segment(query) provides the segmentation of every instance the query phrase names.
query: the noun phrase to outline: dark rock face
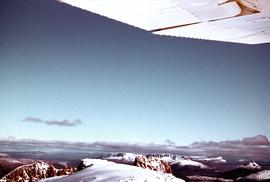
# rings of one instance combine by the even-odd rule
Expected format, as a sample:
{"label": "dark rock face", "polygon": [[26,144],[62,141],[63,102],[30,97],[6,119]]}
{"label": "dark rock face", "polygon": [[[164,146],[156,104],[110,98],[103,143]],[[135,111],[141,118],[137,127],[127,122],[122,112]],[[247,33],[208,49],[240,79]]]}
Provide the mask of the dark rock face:
{"label": "dark rock face", "polygon": [[18,167],[5,176],[1,179],[3,182],[32,182],[51,177],[64,175],[68,175],[73,173],[77,170],[76,169],[71,167],[67,167],[63,169],[57,169],[53,166],[48,164],[48,163],[42,161],[38,161],[31,164]]}
{"label": "dark rock face", "polygon": [[[180,166],[176,163],[172,164],[171,165],[172,173],[173,175],[186,181],[192,181],[189,176],[210,176],[214,177],[218,175],[217,174],[215,170],[210,168],[202,168],[198,166],[193,166],[189,165],[185,166]],[[197,181],[201,181],[199,180],[197,179]]]}
{"label": "dark rock face", "polygon": [[140,167],[147,169],[148,169],[165,173],[172,173],[171,167],[170,166],[167,162],[163,161],[158,158],[150,156],[146,157],[147,156],[137,156],[135,159],[134,165]]}
{"label": "dark rock face", "polygon": [[259,172],[259,170],[255,170],[243,169],[239,169],[241,168],[230,171],[225,172],[222,176],[224,178],[231,179],[235,180],[240,177],[244,177],[251,174],[258,172]]}
{"label": "dark rock face", "polygon": [[87,167],[89,167],[85,165],[83,161],[81,161],[77,168],[78,170],[79,171]]}

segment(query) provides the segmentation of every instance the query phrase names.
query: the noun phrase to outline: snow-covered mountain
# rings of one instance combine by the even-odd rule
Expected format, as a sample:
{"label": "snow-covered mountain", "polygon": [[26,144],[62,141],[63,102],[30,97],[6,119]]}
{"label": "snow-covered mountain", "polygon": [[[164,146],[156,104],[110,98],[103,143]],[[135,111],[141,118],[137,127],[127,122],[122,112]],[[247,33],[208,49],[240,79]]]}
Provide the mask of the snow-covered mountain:
{"label": "snow-covered mountain", "polygon": [[104,159],[118,163],[127,164],[133,165],[135,161],[135,159],[137,156],[141,156],[142,155],[138,155],[131,153],[127,153],[120,152],[116,153],[112,153],[108,156],[104,157]]}
{"label": "snow-covered mountain", "polygon": [[240,165],[235,169],[233,169],[229,171],[224,172],[222,175],[223,178],[231,179],[235,180],[241,177],[244,177],[248,175],[256,173],[262,170],[262,167],[260,165],[253,161],[254,162],[250,162],[244,165]]}
{"label": "snow-covered mountain", "polygon": [[254,161],[252,162],[247,163],[249,164],[244,165],[240,165],[240,168],[254,170],[260,170],[263,168]]}
{"label": "snow-covered mountain", "polygon": [[188,166],[193,166],[201,168],[209,168],[206,165],[200,162],[198,162],[194,160],[184,157],[178,156],[179,155],[165,154],[151,154],[147,155],[148,157],[151,156],[158,158],[163,161],[167,162],[171,165],[178,165],[179,167]]}
{"label": "snow-covered mountain", "polygon": [[[129,153],[114,153],[105,158],[106,159],[115,162],[125,164],[133,165],[147,169],[148,169],[165,173],[171,173],[176,176],[183,179],[187,179],[186,175],[190,174],[194,174],[195,170],[197,175],[197,173],[209,174],[209,171],[213,171],[207,165],[200,162],[199,163],[199,159],[204,159],[207,157],[196,158],[198,161],[193,160],[192,159],[191,157],[175,155],[166,153],[156,154],[140,155]],[[217,160],[225,160],[221,157],[219,158],[212,158],[208,160],[208,162],[210,161],[216,163]]]}
{"label": "snow-covered mountain", "polygon": [[167,174],[151,170],[129,165],[124,164],[120,164],[105,160],[97,159],[83,159],[82,164],[85,168],[78,172],[69,176],[46,179],[47,180],[41,180],[41,182],[73,182],[77,181],[86,182],[129,182],[133,181],[142,182],[146,181],[149,182],[183,182],[183,180],[177,178],[170,174]]}
{"label": "snow-covered mountain", "polygon": [[258,173],[251,174],[245,177],[240,178],[237,180],[242,181],[270,181],[270,170],[263,170],[265,171],[256,172]]}
{"label": "snow-covered mountain", "polygon": [[[31,164],[24,165],[23,162],[32,162],[28,160],[25,161],[19,158],[15,159],[4,153],[0,153],[0,159],[6,163],[20,165],[19,167],[10,172],[0,180],[0,182],[18,182],[16,181],[27,182],[41,180],[44,182],[72,182],[70,181],[91,182],[108,181],[112,182],[116,181],[118,182],[145,181],[156,182],[160,181],[175,182],[179,182],[184,180],[191,181],[217,181],[226,182],[238,180],[243,181],[252,181],[269,180],[270,171],[261,171],[264,169],[269,169],[265,165],[262,167],[255,162],[250,162],[244,165],[241,163],[231,164],[231,161],[227,163],[227,162],[223,157],[191,156],[183,156],[165,153],[144,155],[140,154],[119,152],[120,153],[107,153],[103,155],[99,155],[93,159],[86,158],[82,160],[75,174],[74,168],[70,167],[71,168],[58,169],[54,166],[61,168],[64,166],[59,166],[55,163],[51,162],[47,163],[43,161],[37,161]],[[80,159],[76,159],[73,164],[74,167],[79,164]]]}
{"label": "snow-covered mountain", "polygon": [[[170,154],[164,153],[166,154],[149,154],[144,157],[150,158],[151,157],[157,158],[163,161],[165,161],[171,164],[172,163],[179,163],[179,165],[184,166],[188,165],[201,167],[202,168],[206,168],[207,166],[200,162],[197,161],[211,161],[217,163],[226,163],[226,160],[222,158],[224,157],[209,158],[205,156],[182,156]],[[140,157],[144,155],[142,155],[131,153],[126,153],[121,152],[117,153],[112,153],[108,156],[103,158],[104,159],[115,162],[125,164],[129,164],[133,165],[135,161],[136,157]]]}
{"label": "snow-covered mountain", "polygon": [[[171,154],[149,154],[145,156],[143,155],[138,155],[131,153],[113,153],[109,155],[110,156],[104,158],[104,159],[118,163],[134,165],[142,167],[143,166],[152,166],[149,168],[153,168],[156,164],[162,166],[161,162],[162,163],[172,165],[172,164],[177,165],[180,167],[187,166],[193,166],[198,167],[203,169],[208,167],[204,164],[195,160],[191,160],[194,158],[188,157],[190,158]],[[196,157],[198,158],[193,157],[198,160],[218,161],[223,162],[222,160],[225,160],[221,157],[217,158]]]}
{"label": "snow-covered mountain", "polygon": [[191,158],[189,159],[202,162],[206,162],[221,163],[227,163],[227,161],[221,156],[215,157],[199,156],[188,156],[185,158]]}
{"label": "snow-covered mountain", "polygon": [[2,182],[15,182],[19,181],[24,182],[30,182],[37,181],[37,180],[51,177],[64,175],[68,175],[74,172],[74,168],[56,169],[54,166],[47,163],[43,161],[37,161],[35,162],[27,165],[23,165],[19,167],[18,167],[10,172],[1,179],[0,180]]}

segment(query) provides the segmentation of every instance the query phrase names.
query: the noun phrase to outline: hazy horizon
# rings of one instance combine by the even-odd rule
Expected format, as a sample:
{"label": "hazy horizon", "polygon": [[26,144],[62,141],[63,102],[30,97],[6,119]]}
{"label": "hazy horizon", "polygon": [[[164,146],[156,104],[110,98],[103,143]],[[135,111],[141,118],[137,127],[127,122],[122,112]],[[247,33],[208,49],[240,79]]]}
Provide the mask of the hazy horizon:
{"label": "hazy horizon", "polygon": [[245,137],[239,139],[221,140],[201,140],[193,141],[190,143],[182,145],[175,142],[170,139],[167,139],[158,143],[152,142],[146,142],[142,141],[136,142],[121,141],[99,140],[76,140],[68,139],[64,140],[50,139],[25,138],[23,138],[12,136],[0,136],[0,143],[3,142],[20,143],[21,142],[27,144],[78,144],[87,145],[92,144],[117,145],[130,146],[128,145],[149,146],[166,146],[183,147],[201,144],[205,145],[214,143],[219,144],[225,143],[242,144],[244,144],[242,142],[246,139],[251,140],[256,144],[247,144],[250,145],[262,145],[260,140],[257,141],[256,137],[266,137],[266,141],[267,140],[265,145],[270,145],[270,141],[266,135],[257,134],[259,135],[249,136],[243,136]]}
{"label": "hazy horizon", "polygon": [[2,0],[0,4],[0,21],[2,26],[0,30],[0,137],[30,138],[44,140],[102,141],[138,143],[163,143],[167,138],[179,145],[187,145],[197,141],[213,141],[240,140],[244,137],[262,134],[270,138],[270,86],[269,82],[270,74],[270,44],[250,45],[188,39],[153,35],[148,32],[69,6],[53,0],[36,1],[32,0]]}

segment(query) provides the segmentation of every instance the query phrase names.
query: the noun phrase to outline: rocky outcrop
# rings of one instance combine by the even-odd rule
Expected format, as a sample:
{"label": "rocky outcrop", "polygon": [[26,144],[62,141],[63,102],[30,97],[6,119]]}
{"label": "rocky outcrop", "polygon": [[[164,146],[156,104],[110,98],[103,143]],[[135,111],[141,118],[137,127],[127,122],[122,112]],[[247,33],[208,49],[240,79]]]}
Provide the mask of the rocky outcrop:
{"label": "rocky outcrop", "polygon": [[41,179],[57,176],[73,174],[76,170],[75,168],[70,167],[66,167],[63,169],[56,169],[54,166],[42,161],[37,161],[31,164],[25,165],[18,167],[9,173],[0,180],[2,182],[32,182],[37,181]]}
{"label": "rocky outcrop", "polygon": [[137,156],[135,159],[134,165],[143,168],[148,169],[165,173],[172,173],[172,171],[170,165],[166,162],[158,158],[150,156]]}

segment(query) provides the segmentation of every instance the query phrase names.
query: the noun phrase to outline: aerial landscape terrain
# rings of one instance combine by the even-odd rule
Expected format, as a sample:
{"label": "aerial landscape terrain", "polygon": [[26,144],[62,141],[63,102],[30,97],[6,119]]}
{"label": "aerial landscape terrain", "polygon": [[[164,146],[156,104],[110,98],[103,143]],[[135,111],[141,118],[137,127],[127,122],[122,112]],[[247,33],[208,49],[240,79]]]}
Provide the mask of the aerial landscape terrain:
{"label": "aerial landscape terrain", "polygon": [[17,181],[57,181],[62,182],[66,181],[70,182],[75,181],[159,181],[262,181],[268,181],[270,178],[270,143],[266,136],[261,135],[253,137],[248,137],[238,141],[210,142],[196,142],[188,146],[176,146],[172,144],[166,144],[162,145],[154,144],[139,144],[117,143],[102,142],[88,143],[79,142],[75,143],[55,141],[21,140],[11,138],[1,139],[0,162],[0,175],[2,182]]}
{"label": "aerial landscape terrain", "polygon": [[196,182],[270,181],[270,24],[270,0],[98,0],[0,0],[0,182],[185,182]]}

